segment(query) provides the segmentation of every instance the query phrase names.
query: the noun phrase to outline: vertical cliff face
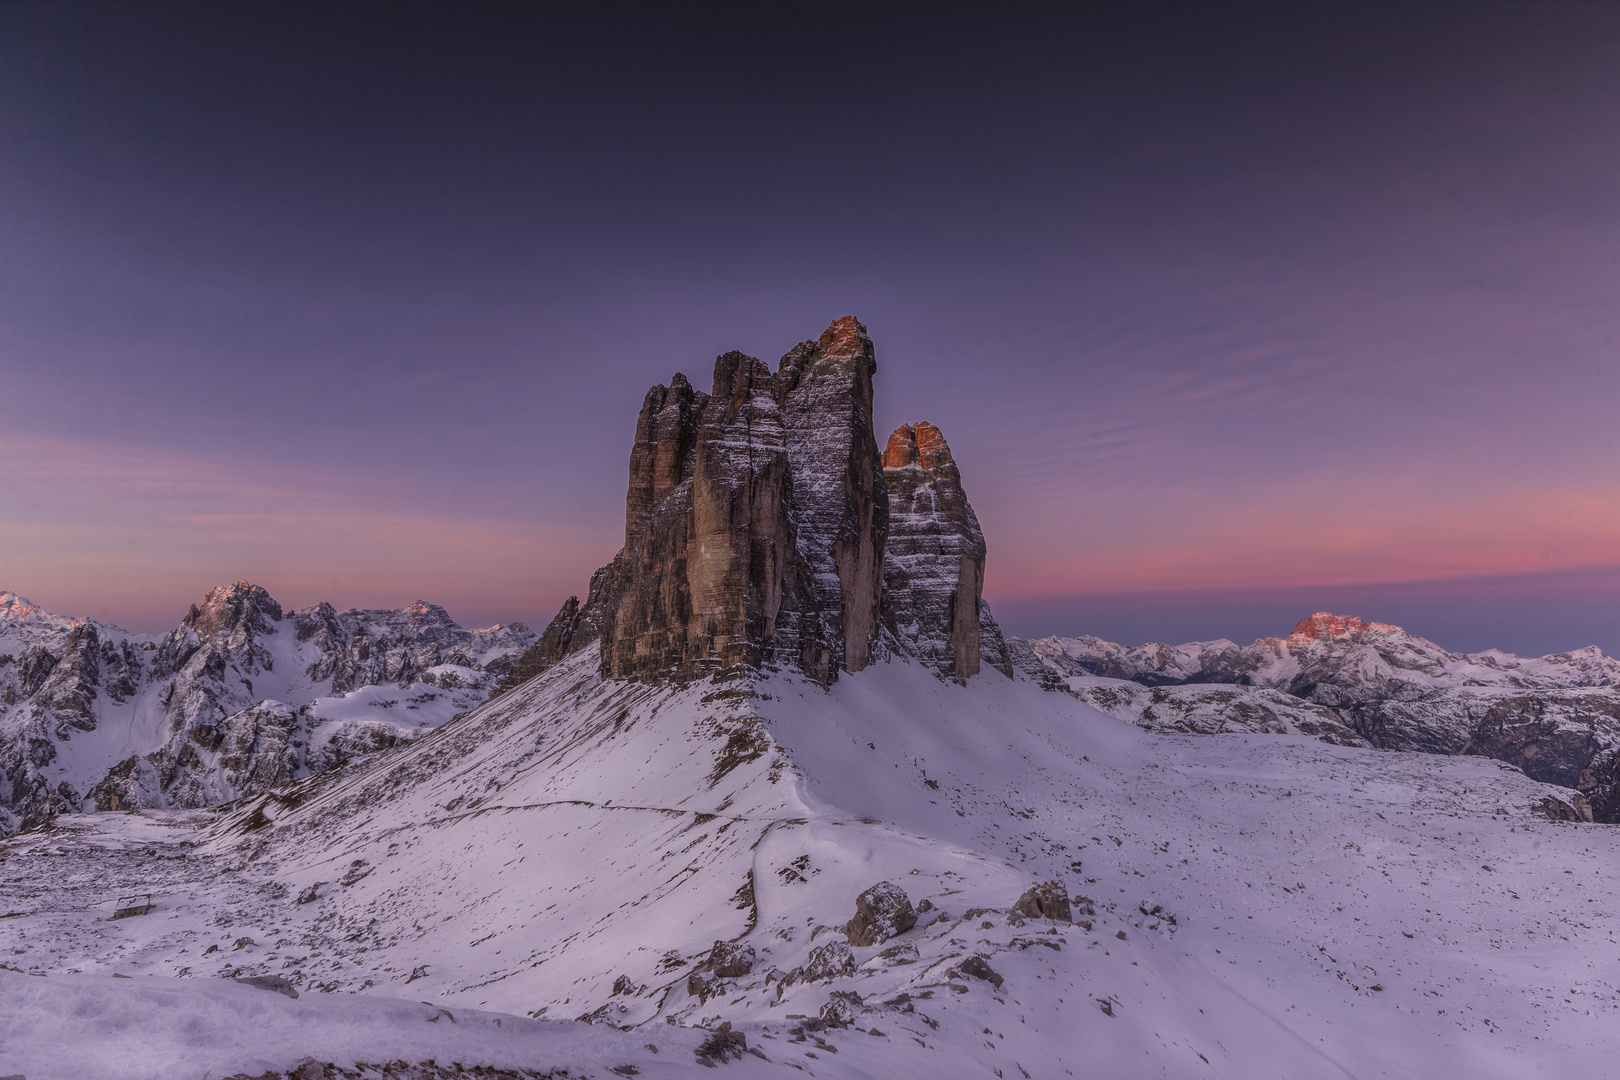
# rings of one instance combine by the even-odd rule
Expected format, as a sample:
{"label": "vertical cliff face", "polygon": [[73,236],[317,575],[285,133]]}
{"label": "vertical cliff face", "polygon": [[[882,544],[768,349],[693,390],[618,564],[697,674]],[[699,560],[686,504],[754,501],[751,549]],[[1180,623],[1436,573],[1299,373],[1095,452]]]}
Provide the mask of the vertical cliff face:
{"label": "vertical cliff face", "polygon": [[654,386],[645,396],[631,453],[624,546],[620,557],[623,580],[634,587],[622,590],[606,608],[603,641],[603,671],[617,677],[642,677],[678,664],[685,656],[690,604],[685,578],[688,533],[691,526],[693,464],[700,418],[709,398],[691,388],[684,376],[677,374],[668,387]]}
{"label": "vertical cliff face", "polygon": [[[981,603],[985,544],[942,436],[930,425],[906,426],[891,439],[890,463],[880,456],[872,428],[875,351],[865,328],[851,316],[785,354],[775,375],[761,361],[734,351],[717,358],[711,394],[696,392],[682,374],[647,391],[630,459],[624,548],[614,562],[598,571],[585,604],[571,597],[542,637],[515,666],[503,690],[600,640],[603,674],[616,678],[688,678],[735,665],[792,665],[823,684],[866,666],[882,651],[885,627],[945,676],[966,679],[981,669],[982,640],[991,642],[991,663],[1010,671],[998,631]],[[893,483],[903,491],[904,542],[888,556]]]}
{"label": "vertical cliff face", "polygon": [[[903,425],[890,436],[882,461],[890,502],[890,525],[884,575],[886,621],[900,644],[940,673],[962,681],[980,672],[987,608],[981,600],[986,552],[982,531],[963,489],[959,470],[939,429],[925,422]],[[992,662],[1005,671],[1004,645],[991,622]]]}
{"label": "vertical cliff face", "polygon": [[802,663],[806,670],[829,681],[840,667],[857,672],[871,661],[879,632],[883,557],[888,524],[888,498],[872,425],[875,350],[865,328],[852,316],[836,320],[815,342],[804,342],[782,357],[777,376],[792,477],[792,512],[805,581],[797,626]]}
{"label": "vertical cliff face", "polygon": [[780,408],[769,369],[758,360],[733,351],[717,358],[712,395],[695,394],[679,374],[668,389],[656,386],[646,397],[632,455],[622,567],[603,631],[603,671],[616,678],[643,678],[670,672],[695,674],[709,667],[759,663],[770,656],[784,587],[791,575],[793,542],[786,504],[788,463]]}
{"label": "vertical cliff face", "polygon": [[[681,375],[647,392],[631,457],[625,544],[602,624],[603,673],[622,678],[695,675],[712,668],[768,662],[793,664],[824,683],[871,662],[880,629],[883,548],[888,511],[882,471],[871,426],[874,355],[870,337],[856,320],[848,316],[787,354],[775,376],[763,362],[734,351],[717,358],[712,394],[696,393]],[[563,625],[584,615],[564,608]]]}
{"label": "vertical cliff face", "polygon": [[686,574],[692,606],[689,638],[700,645],[688,655],[693,663],[713,658],[722,666],[759,663],[772,655],[783,594],[795,575],[794,538],[787,505],[789,460],[780,408],[770,370],[763,362],[733,351],[717,359],[713,391],[699,432],[693,472],[691,538]]}

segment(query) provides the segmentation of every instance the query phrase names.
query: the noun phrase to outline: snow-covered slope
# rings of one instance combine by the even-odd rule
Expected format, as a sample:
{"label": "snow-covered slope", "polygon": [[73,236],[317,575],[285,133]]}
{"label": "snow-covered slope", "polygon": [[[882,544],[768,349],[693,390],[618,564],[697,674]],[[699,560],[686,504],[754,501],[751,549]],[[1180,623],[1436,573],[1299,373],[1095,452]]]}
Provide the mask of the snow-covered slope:
{"label": "snow-covered slope", "polygon": [[[1392,625],[1318,612],[1302,620],[1288,637],[1267,637],[1243,647],[1225,639],[1172,646],[1154,642],[1129,649],[1094,637],[1010,640],[1013,653],[1023,670],[1071,690],[1116,716],[1158,730],[1241,731],[1301,731],[1343,744],[1360,738],[1384,749],[1487,756],[1513,764],[1537,780],[1580,789],[1578,808],[1603,822],[1620,822],[1620,663],[1594,647],[1528,659],[1497,650],[1474,654],[1454,653]],[[1151,694],[1127,689],[1120,680],[1154,688]]]}
{"label": "snow-covered slope", "polygon": [[336,611],[327,604],[288,614],[260,587],[240,582],[215,589],[176,629],[162,636],[137,635],[91,620],[55,616],[10,593],[0,593],[0,834],[81,808],[192,807],[219,803],[280,784],[419,734],[479,704],[534,636],[519,624],[467,632],[437,606],[420,602],[398,611]]}
{"label": "snow-covered slope", "polygon": [[[72,816],[0,845],[11,964],[70,986],[62,974],[188,977],[279,974],[308,991],[355,991],[522,1016],[579,1017],[635,1029],[637,1043],[663,1043],[666,1025],[734,1026],[762,1055],[725,1066],[745,1075],[794,1069],[825,1076],[1519,1077],[1535,1070],[1600,1072],[1618,1048],[1615,977],[1603,959],[1617,925],[1606,877],[1617,853],[1612,829],[1546,820],[1542,800],[1573,797],[1487,759],[1388,754],[1285,735],[1204,737],[1147,733],[1034,683],[987,670],[960,687],[899,656],[824,687],[787,672],[676,686],[602,680],[592,649],[428,735],[231,809]],[[886,880],[922,909],[916,927],[871,947],[833,949],[861,891]],[[1069,887],[1075,923],[1031,919],[1010,910],[1029,886],[1057,878]],[[255,1044],[250,1067],[286,1069],[315,1050],[362,1058],[314,1032],[270,1058]],[[0,1071],[66,1075],[27,1042],[0,1050]],[[152,914],[108,922],[119,895],[139,883],[154,893]],[[717,940],[753,948],[753,962],[702,971]],[[603,1049],[590,1076],[622,1064]],[[697,1064],[686,1035],[680,1062]]]}

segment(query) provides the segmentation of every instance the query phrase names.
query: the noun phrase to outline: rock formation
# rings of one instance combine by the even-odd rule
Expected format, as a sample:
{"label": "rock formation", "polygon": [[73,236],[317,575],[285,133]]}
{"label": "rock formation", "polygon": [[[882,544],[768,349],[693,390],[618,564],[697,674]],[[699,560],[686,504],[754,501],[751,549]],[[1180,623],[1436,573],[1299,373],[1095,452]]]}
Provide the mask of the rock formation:
{"label": "rock formation", "polygon": [[830,680],[839,668],[858,672],[872,660],[879,633],[884,555],[889,513],[886,485],[872,425],[875,351],[866,330],[854,317],[837,319],[817,341],[801,343],[782,358],[777,375],[792,478],[791,511],[797,531],[802,587],[796,621],[803,667]]}
{"label": "rock formation", "polygon": [[905,892],[893,883],[885,881],[876,884],[859,894],[856,900],[856,913],[842,929],[850,946],[863,947],[878,944],[912,928],[917,922],[916,914]]}
{"label": "rock formation", "polygon": [[[890,528],[884,568],[885,616],[889,629],[906,649],[942,674],[963,681],[979,672],[983,654],[982,625],[990,620],[981,600],[986,550],[983,534],[963,489],[960,474],[942,433],[930,423],[905,424],[890,436],[882,461],[890,505]],[[989,661],[1010,676],[1012,670],[997,630]]]}
{"label": "rock formation", "polygon": [[734,351],[717,358],[712,395],[695,393],[681,375],[647,393],[631,458],[621,587],[603,638],[603,672],[618,678],[643,678],[670,672],[696,674],[713,667],[758,663],[771,654],[784,588],[791,588],[796,567],[787,504],[788,463],[781,414],[769,368],[757,360]]}
{"label": "rock formation", "polygon": [[[630,457],[624,547],[614,562],[598,571],[584,605],[571,596],[536,645],[518,661],[502,689],[509,689],[573,653],[600,641],[602,674],[618,679],[692,678],[730,667],[789,666],[825,684],[880,657],[891,644],[919,656],[943,676],[964,680],[980,670],[981,655],[1010,676],[1007,650],[981,599],[985,543],[943,439],[931,425],[907,426],[912,462],[887,469],[871,429],[875,351],[864,326],[846,316],[784,355],[774,376],[763,362],[735,351],[716,358],[711,393],[698,392],[681,373],[646,392]],[[898,482],[906,502],[898,554],[890,554],[890,484]]]}

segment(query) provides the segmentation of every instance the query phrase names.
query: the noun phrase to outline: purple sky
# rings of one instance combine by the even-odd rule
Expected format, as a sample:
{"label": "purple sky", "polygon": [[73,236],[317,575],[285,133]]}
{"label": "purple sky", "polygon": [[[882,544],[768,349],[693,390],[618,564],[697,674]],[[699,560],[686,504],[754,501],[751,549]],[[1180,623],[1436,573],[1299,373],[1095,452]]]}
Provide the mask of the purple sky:
{"label": "purple sky", "polygon": [[1398,623],[1454,647],[1541,652],[1593,643],[1620,653],[1620,7],[1486,4],[1052,9],[937,7],[876,19],[862,7],[743,7],[718,15],[598,7],[10,5],[0,14],[0,584],[52,609],[161,630],[213,584],[247,576],[290,605],[392,606],[430,598],[466,623],[546,619],[619,546],[628,448],[642,392],[679,370],[705,385],[716,353],[737,347],[771,361],[842,313],[858,314],[878,343],[878,437],[904,421],[929,419],[949,438],[991,546],[986,592],[1012,633],[1089,632],[1128,641],[1279,633],[1319,606]]}

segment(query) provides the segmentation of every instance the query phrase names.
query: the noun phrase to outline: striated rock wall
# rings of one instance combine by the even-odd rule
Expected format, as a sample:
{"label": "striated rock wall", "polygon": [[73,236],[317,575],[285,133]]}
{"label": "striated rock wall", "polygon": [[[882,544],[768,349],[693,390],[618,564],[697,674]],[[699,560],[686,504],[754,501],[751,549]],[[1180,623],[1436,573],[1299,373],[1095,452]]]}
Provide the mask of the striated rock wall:
{"label": "striated rock wall", "polygon": [[[986,552],[982,531],[963,489],[959,470],[941,432],[930,423],[905,424],[890,436],[882,461],[890,502],[890,527],[884,568],[885,618],[898,643],[942,674],[963,681],[979,672],[981,664],[982,620],[988,616],[981,599]],[[1006,672],[1004,645],[995,659]]]}
{"label": "striated rock wall", "polygon": [[758,360],[733,351],[716,359],[712,395],[697,394],[679,374],[668,389],[655,386],[645,398],[632,453],[620,584],[603,636],[603,671],[616,678],[646,678],[669,672],[694,674],[713,666],[757,664],[771,655],[784,588],[791,588],[795,564],[792,526],[787,514],[788,464],[781,410],[770,370]]}
{"label": "striated rock wall", "polygon": [[690,677],[728,666],[787,662],[825,683],[868,664],[879,647],[883,551],[889,508],[871,423],[873,347],[864,327],[848,316],[785,355],[775,376],[760,360],[735,351],[717,357],[711,394],[694,390],[683,374],[647,391],[630,460],[624,549],[613,565],[604,568],[599,636],[581,635],[571,627],[591,606],[565,609],[518,669],[529,677],[596,640],[601,640],[603,674],[618,678]]}
{"label": "striated rock wall", "polygon": [[785,625],[784,646],[798,653],[800,666],[823,681],[831,681],[839,668],[857,672],[873,660],[880,628],[884,554],[890,505],[872,423],[875,350],[865,327],[850,315],[837,320],[815,341],[805,341],[782,357],[775,381],[781,405],[792,484],[790,512],[797,536],[803,583]]}

